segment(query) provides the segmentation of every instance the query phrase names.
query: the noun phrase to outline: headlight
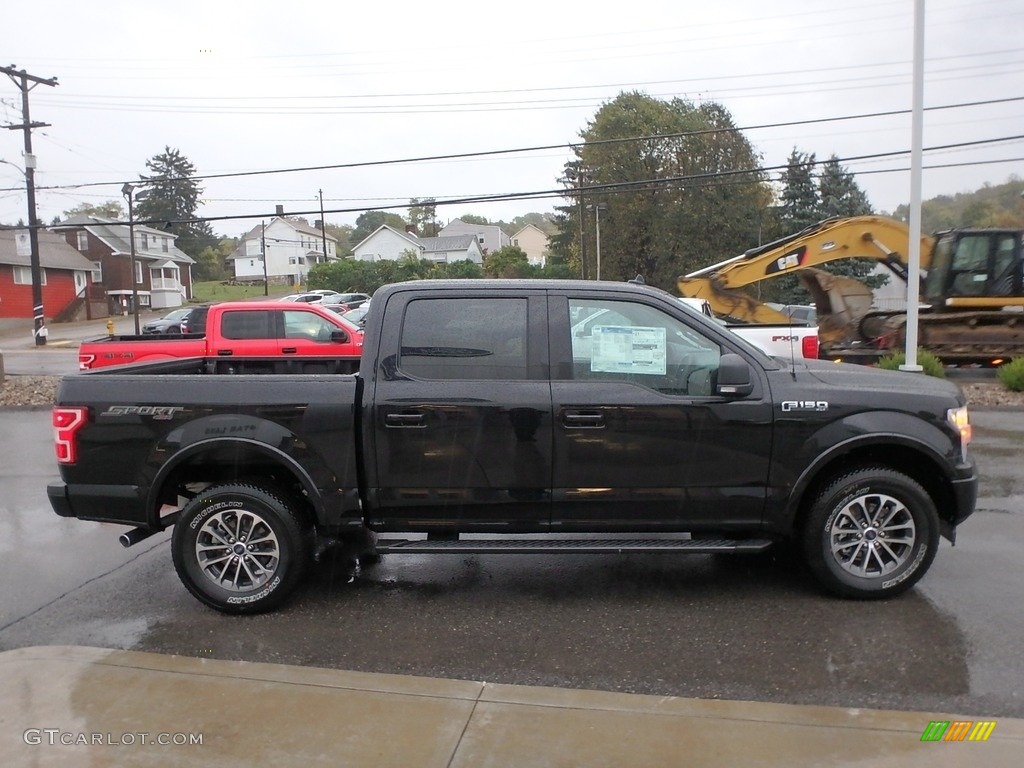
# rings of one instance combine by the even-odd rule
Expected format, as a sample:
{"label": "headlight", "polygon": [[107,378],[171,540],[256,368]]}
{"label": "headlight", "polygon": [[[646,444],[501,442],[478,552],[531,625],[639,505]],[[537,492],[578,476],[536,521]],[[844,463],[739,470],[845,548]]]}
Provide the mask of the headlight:
{"label": "headlight", "polygon": [[972,428],[969,422],[968,406],[961,407],[947,410],[947,420],[952,427],[958,432],[960,440],[962,460],[966,460],[967,447],[972,438]]}

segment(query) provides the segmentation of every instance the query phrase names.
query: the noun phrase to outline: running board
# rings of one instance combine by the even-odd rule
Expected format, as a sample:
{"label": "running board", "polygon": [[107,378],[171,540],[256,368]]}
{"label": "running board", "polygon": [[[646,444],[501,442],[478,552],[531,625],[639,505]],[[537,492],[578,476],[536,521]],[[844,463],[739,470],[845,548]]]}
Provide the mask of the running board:
{"label": "running board", "polygon": [[760,552],[769,548],[773,542],[767,539],[632,539],[474,539],[390,540],[381,538],[376,545],[376,553],[491,554],[533,554],[550,553],[607,554],[665,552],[742,554]]}

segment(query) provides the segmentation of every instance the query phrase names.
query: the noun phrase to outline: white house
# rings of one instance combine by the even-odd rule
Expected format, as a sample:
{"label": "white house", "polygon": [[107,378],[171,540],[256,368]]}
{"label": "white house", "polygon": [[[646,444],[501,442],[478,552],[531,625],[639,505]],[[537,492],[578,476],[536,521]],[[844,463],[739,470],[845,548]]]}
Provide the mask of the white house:
{"label": "white house", "polygon": [[463,235],[474,235],[477,239],[478,244],[484,254],[493,253],[497,250],[511,244],[511,240],[498,225],[484,225],[470,224],[456,218],[438,232],[440,237]]}
{"label": "white house", "polygon": [[511,236],[511,245],[518,247],[526,253],[529,264],[541,267],[545,266],[549,245],[549,238],[541,229],[532,224],[528,224]]}
{"label": "white house", "polygon": [[353,258],[362,261],[398,260],[410,252],[415,253],[417,258],[426,259],[441,263],[469,260],[477,264],[482,264],[483,254],[475,235],[421,238],[411,232],[402,232],[387,225],[382,225],[353,248]]}
{"label": "white house", "polygon": [[[281,216],[275,216],[269,223],[257,225],[243,236],[238,246],[227,259],[234,264],[234,278],[240,282],[261,281],[266,277],[269,283],[295,285],[304,284],[310,268],[316,264],[337,259],[337,239],[319,228]],[[266,264],[264,265],[264,242],[266,250]]]}

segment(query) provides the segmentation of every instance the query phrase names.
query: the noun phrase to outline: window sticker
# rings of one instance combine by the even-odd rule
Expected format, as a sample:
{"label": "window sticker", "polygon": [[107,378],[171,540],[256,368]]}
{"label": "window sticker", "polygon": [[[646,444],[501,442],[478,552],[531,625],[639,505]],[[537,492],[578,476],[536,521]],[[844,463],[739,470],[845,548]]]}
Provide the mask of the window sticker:
{"label": "window sticker", "polygon": [[594,326],[592,334],[591,372],[613,372],[658,375],[665,375],[667,370],[666,339],[666,329],[662,327]]}

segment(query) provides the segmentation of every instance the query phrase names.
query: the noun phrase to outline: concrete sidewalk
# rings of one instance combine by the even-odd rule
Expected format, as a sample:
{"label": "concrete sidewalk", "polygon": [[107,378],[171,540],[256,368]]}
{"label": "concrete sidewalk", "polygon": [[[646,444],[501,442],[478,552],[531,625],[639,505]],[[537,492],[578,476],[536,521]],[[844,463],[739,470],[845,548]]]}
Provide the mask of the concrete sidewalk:
{"label": "concrete sidewalk", "polygon": [[[134,317],[130,315],[66,323],[48,323],[46,327],[48,332],[46,345],[36,346],[31,321],[6,321],[0,325],[0,350],[29,349],[35,348],[41,351],[51,348],[77,347],[81,341],[107,335],[107,320],[113,320],[116,334],[134,334]],[[140,313],[140,326],[151,319],[162,316],[165,312],[148,311]]]}
{"label": "concrete sidewalk", "polygon": [[[1024,749],[1024,720],[984,718],[946,714],[866,710],[646,696],[579,690],[566,690],[192,658],[90,648],[52,646],[0,652],[0,753],[4,766],[136,765],[141,766],[201,765],[207,768],[265,761],[272,765],[393,766],[432,768],[727,765],[788,766],[1018,766]],[[921,741],[930,721],[982,721],[996,723],[987,741]]]}

